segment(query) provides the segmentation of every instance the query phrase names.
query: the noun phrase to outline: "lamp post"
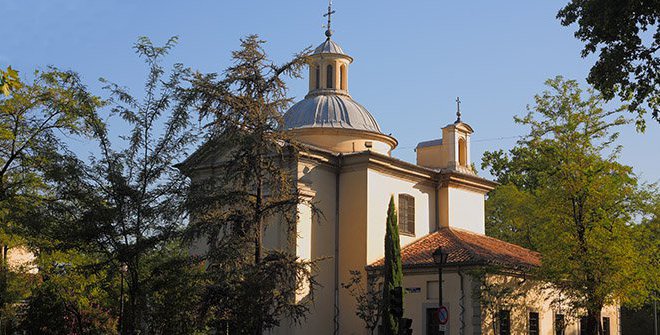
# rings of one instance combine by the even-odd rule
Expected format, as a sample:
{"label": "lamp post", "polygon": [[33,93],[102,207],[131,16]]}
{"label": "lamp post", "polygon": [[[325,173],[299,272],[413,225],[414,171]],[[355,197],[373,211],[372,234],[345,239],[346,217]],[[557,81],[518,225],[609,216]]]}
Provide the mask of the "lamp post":
{"label": "lamp post", "polygon": [[120,304],[119,327],[119,333],[123,335],[124,333],[124,327],[123,323],[124,315],[124,278],[126,273],[128,269],[127,264],[123,263],[122,263],[120,267]]}
{"label": "lamp post", "polygon": [[[443,267],[446,263],[448,258],[448,252],[441,247],[438,247],[433,253],[433,257],[434,263],[438,266],[439,286],[439,307],[443,305],[443,296],[442,277],[442,273]],[[440,335],[444,335],[444,331],[440,331]]]}

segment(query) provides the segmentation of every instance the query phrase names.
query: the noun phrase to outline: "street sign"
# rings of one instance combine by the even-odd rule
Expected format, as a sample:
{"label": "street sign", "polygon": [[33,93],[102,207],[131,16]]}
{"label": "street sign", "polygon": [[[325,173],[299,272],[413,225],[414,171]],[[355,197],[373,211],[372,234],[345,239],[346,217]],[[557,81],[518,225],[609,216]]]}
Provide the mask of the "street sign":
{"label": "street sign", "polygon": [[438,328],[438,330],[443,332],[447,331],[447,325],[439,325]]}
{"label": "street sign", "polygon": [[448,321],[449,317],[449,313],[447,308],[444,306],[440,306],[437,311],[436,313],[436,317],[439,324],[442,325],[446,325]]}

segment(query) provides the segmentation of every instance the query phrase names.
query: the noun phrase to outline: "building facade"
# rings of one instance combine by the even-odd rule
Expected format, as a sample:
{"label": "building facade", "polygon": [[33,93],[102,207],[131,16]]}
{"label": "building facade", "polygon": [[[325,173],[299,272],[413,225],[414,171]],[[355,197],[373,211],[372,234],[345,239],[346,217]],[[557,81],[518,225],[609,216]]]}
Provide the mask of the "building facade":
{"label": "building facade", "polygon": [[[392,151],[398,144],[395,138],[384,133],[371,113],[349,94],[349,69],[353,60],[332,38],[328,29],[325,40],[309,57],[309,91],[305,98],[291,107],[284,115],[284,127],[303,147],[296,158],[298,191],[317,205],[323,216],[315,216],[307,205],[299,205],[295,253],[303,259],[321,259],[317,279],[321,287],[315,292],[310,314],[304,324],[297,326],[284,324],[273,334],[368,334],[364,322],[356,317],[356,301],[340,284],[349,282],[352,270],[376,276],[383,259],[387,208],[390,197],[394,196],[397,206],[404,273],[404,316],[412,319],[413,334],[440,334],[434,313],[438,306],[438,270],[431,255],[439,246],[450,252],[443,282],[444,304],[449,310],[449,320],[445,334],[558,334],[561,318],[567,325],[565,334],[580,334],[579,322],[563,311],[556,294],[525,277],[526,271],[540,264],[539,255],[529,250],[485,236],[484,196],[497,184],[475,175],[470,158],[470,139],[474,130],[462,120],[458,110],[456,120],[439,130],[439,138],[418,143],[416,164],[392,158]],[[265,233],[265,244],[271,248],[287,248],[283,230],[272,224]],[[520,288],[522,293],[513,298],[499,297],[483,288],[508,283]],[[618,309],[614,305],[604,310],[612,335],[618,328]],[[306,290],[295,298],[302,303],[308,299]],[[493,267],[504,270],[487,274],[484,269]]]}

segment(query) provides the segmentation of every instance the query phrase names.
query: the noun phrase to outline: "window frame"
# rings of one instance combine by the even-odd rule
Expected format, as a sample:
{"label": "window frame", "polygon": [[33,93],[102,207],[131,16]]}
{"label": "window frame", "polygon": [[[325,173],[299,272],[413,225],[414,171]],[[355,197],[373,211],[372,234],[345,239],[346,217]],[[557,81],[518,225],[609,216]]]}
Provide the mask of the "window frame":
{"label": "window frame", "polygon": [[330,89],[334,88],[334,67],[332,64],[328,64],[326,67],[326,88]]}
{"label": "window frame", "polygon": [[611,318],[608,316],[603,316],[602,319],[602,327],[603,335],[611,335]]}
{"label": "window frame", "polygon": [[[540,335],[541,333],[540,324],[541,326],[540,317],[540,313],[537,311],[533,310],[529,310],[528,313],[528,329],[527,331],[529,335]],[[533,313],[536,317],[536,328],[535,333],[532,333],[532,317]]]}
{"label": "window frame", "polygon": [[[398,208],[397,216],[398,222],[399,234],[404,235],[411,236],[415,236],[415,197],[409,194],[404,193],[400,193],[398,196]],[[405,206],[402,206],[402,201],[405,201]]]}
{"label": "window frame", "polygon": [[315,89],[320,89],[320,66],[318,65],[316,65],[315,70]]}
{"label": "window frame", "polygon": [[[501,335],[511,335],[511,311],[508,309],[500,309],[498,312],[497,323],[498,321],[498,334]],[[503,315],[506,315],[506,332],[503,328]]]}
{"label": "window frame", "polygon": [[[559,313],[555,313],[553,322],[554,332],[555,335],[563,335],[566,327],[566,318],[565,314]],[[563,327],[559,328],[558,327],[558,318],[561,318],[561,321],[563,325]]]}

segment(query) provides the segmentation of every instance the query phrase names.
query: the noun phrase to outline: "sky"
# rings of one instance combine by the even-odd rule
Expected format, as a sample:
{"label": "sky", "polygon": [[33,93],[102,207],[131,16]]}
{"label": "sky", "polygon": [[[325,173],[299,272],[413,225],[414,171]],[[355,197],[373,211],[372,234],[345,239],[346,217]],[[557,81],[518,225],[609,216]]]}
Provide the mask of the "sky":
{"label": "sky", "polygon": [[[348,76],[350,93],[354,99],[366,107],[376,119],[384,133],[393,135],[400,143],[393,156],[411,162],[415,160],[414,148],[418,142],[441,137],[441,127],[455,121],[456,97],[460,95],[463,120],[476,130],[472,137],[472,159],[479,168],[483,151],[508,150],[529,130],[513,122],[513,116],[525,114],[535,95],[544,91],[544,80],[560,75],[586,85],[585,78],[595,58],[580,58],[582,43],[573,37],[574,27],[563,27],[555,17],[557,12],[569,0],[551,1],[453,1],[419,0],[410,1],[334,0],[333,38],[353,59]],[[0,9],[4,30],[0,45],[0,67],[9,65],[26,75],[50,65],[77,71],[95,94],[107,96],[98,80],[102,77],[127,87],[138,95],[143,86],[146,68],[131,48],[139,36],[146,36],[161,45],[171,36],[179,36],[180,42],[167,58],[168,63],[179,62],[201,72],[220,72],[231,64],[231,51],[238,49],[240,37],[255,33],[268,42],[264,48],[275,62],[284,63],[295,53],[323,42],[327,2],[323,0],[239,1],[126,1],[50,0],[19,1],[0,0]],[[644,182],[660,182],[660,149],[660,124],[648,118],[647,132],[637,133],[633,124],[620,129],[621,162],[632,166]],[[300,101],[307,92],[307,72],[304,78],[288,80],[290,95]],[[83,140],[73,146],[85,151]]]}

